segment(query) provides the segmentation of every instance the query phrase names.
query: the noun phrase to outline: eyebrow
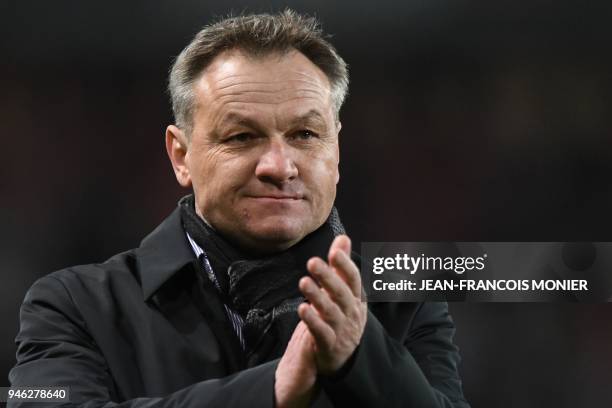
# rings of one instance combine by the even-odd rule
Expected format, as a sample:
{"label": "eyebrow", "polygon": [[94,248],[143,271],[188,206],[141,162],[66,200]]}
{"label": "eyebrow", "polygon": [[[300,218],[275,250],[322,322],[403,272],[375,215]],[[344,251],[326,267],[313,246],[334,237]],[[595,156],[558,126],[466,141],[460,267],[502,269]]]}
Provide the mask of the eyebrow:
{"label": "eyebrow", "polygon": [[320,112],[315,109],[311,109],[306,113],[296,118],[291,122],[292,124],[301,123],[305,123],[309,121],[313,120],[320,123],[322,125],[326,127],[327,127],[327,125],[323,116]]}
{"label": "eyebrow", "polygon": [[[254,128],[259,128],[257,122],[253,119],[236,112],[230,112],[223,117],[219,123],[220,127],[223,127],[231,125],[239,125]],[[290,121],[290,126],[294,126],[297,124],[302,124],[310,121],[314,121],[325,127],[327,127],[324,117],[317,109],[312,109],[305,113],[295,118]]]}
{"label": "eyebrow", "polygon": [[253,120],[248,117],[238,113],[234,112],[230,112],[221,119],[219,123],[220,127],[237,124],[245,126],[252,127],[257,124]]}

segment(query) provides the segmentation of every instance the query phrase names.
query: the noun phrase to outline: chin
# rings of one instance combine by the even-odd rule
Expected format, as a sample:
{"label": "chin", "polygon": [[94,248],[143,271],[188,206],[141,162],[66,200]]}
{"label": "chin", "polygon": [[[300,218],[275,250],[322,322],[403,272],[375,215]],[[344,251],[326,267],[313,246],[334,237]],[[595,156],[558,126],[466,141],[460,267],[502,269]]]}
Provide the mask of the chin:
{"label": "chin", "polygon": [[248,235],[252,237],[253,242],[257,245],[268,247],[275,250],[285,250],[301,240],[306,235],[310,232],[305,227],[303,223],[292,220],[280,219],[278,220],[269,220],[258,225],[253,225],[248,228]]}

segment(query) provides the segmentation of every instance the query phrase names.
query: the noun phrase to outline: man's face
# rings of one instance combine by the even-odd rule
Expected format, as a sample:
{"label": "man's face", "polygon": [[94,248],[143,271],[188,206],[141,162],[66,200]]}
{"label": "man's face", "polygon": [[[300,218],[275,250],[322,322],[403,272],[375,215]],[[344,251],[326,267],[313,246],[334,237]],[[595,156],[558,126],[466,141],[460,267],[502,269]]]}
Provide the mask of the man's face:
{"label": "man's face", "polygon": [[223,235],[242,247],[255,252],[272,252],[288,248],[319,227],[329,215],[335,197],[338,178],[338,137],[339,125],[335,120],[328,80],[324,73],[302,54],[296,51],[257,58],[246,56],[234,49],[217,56],[194,85],[196,108],[193,119],[193,130],[190,141],[185,141],[184,172],[177,176],[182,185],[193,185],[196,202],[196,211]]}

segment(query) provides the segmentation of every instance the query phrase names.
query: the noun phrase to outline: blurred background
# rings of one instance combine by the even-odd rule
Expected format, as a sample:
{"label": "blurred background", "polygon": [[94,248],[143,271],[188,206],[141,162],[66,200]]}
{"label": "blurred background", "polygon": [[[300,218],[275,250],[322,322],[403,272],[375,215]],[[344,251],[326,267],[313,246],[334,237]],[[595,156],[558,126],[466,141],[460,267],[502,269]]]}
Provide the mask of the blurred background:
{"label": "blurred background", "polygon": [[[100,261],[135,245],[173,209],[183,192],[175,182],[163,145],[164,128],[173,120],[165,91],[166,73],[173,59],[203,24],[230,11],[276,11],[286,6],[318,16],[351,70],[350,94],[341,115],[341,176],[337,204],[345,225],[355,241],[564,241],[569,240],[612,241],[612,53],[612,9],[609,2],[505,1],[272,1],[242,2],[214,1],[44,2],[4,0],[0,5],[0,126],[3,132],[0,166],[0,386],[8,385],[7,373],[13,365],[19,306],[28,287],[40,276],[70,265]],[[612,407],[612,307],[608,304],[477,304],[453,303],[450,307],[458,327],[456,339],[464,356],[461,368],[466,395],[474,407]]]}

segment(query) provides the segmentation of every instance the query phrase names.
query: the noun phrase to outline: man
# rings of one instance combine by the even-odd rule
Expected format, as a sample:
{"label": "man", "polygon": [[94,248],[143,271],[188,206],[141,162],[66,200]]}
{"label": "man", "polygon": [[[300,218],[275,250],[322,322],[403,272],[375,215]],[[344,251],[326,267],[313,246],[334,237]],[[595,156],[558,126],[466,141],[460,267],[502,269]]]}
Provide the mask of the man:
{"label": "man", "polygon": [[176,59],[168,81],[176,123],[166,129],[166,148],[178,182],[194,192],[180,201],[177,209],[135,249],[118,255],[101,264],[80,266],[59,271],[37,281],[28,293],[22,307],[16,367],[9,373],[12,386],[69,386],[71,403],[84,406],[310,406],[367,406],[466,407],[457,370],[458,352],[452,341],[454,327],[444,303],[367,305],[361,298],[361,282],[350,244],[333,206],[339,174],[339,111],[346,93],[348,81],[346,65],[323,36],[314,20],[287,11],[274,15],[252,15],[226,19],[203,29]]}

